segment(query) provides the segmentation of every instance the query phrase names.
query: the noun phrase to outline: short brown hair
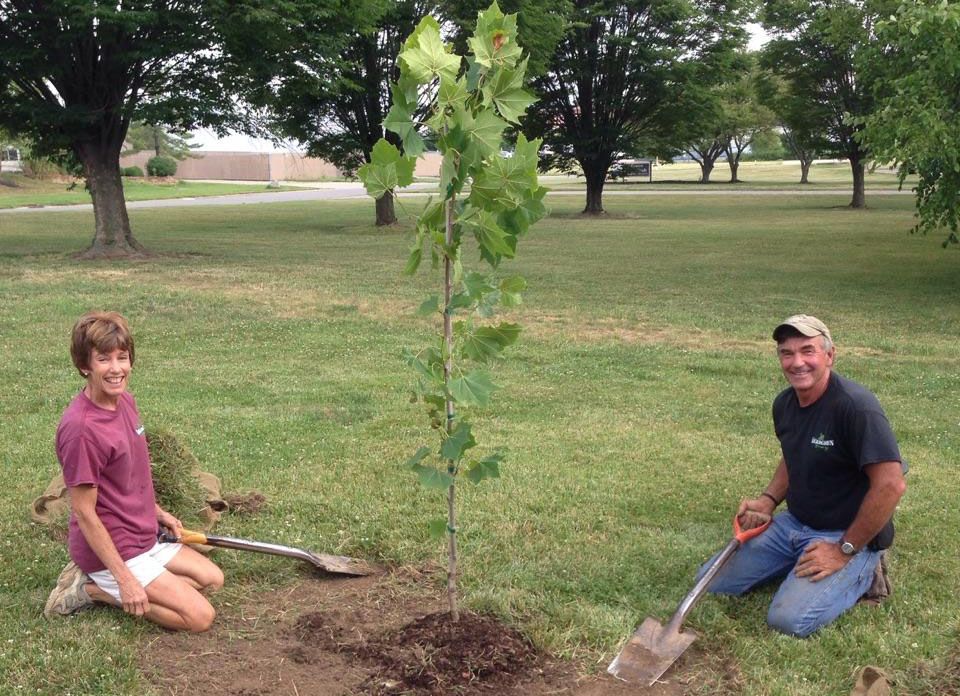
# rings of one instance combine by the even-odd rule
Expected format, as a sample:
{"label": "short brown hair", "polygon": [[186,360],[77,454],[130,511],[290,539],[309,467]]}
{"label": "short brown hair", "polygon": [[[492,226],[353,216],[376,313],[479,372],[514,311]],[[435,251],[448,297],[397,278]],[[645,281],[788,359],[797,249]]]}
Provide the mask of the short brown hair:
{"label": "short brown hair", "polygon": [[89,370],[91,354],[94,349],[101,353],[108,353],[118,349],[126,351],[129,355],[130,365],[134,364],[134,342],[125,318],[117,312],[88,312],[80,317],[73,327],[70,350],[73,362],[82,376],[87,377],[85,371]]}

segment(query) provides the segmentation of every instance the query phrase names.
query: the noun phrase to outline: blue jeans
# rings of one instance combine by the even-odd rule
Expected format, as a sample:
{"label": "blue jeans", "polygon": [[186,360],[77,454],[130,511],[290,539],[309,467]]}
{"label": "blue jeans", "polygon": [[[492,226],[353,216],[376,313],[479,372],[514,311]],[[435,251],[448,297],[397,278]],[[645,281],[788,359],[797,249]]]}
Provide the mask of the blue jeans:
{"label": "blue jeans", "polygon": [[[799,637],[806,637],[831,622],[856,603],[869,588],[882,553],[864,548],[852,557],[844,568],[817,582],[813,582],[792,572],[794,566],[806,547],[816,540],[838,541],[845,530],[818,530],[805,526],[788,512],[778,514],[764,533],[747,541],[717,574],[708,587],[708,591],[721,594],[740,595],[768,581],[784,578],[769,607],[767,619],[769,625],[778,631]],[[697,580],[705,573],[715,556],[699,569]]]}

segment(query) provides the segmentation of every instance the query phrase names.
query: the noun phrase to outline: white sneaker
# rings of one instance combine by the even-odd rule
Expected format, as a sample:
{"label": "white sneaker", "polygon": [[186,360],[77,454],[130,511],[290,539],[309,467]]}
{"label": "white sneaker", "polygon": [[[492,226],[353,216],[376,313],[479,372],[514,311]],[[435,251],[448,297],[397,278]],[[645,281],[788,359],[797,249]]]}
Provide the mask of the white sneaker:
{"label": "white sneaker", "polygon": [[92,581],[72,560],[65,566],[58,579],[57,584],[49,596],[44,609],[44,617],[50,620],[60,616],[66,616],[92,605],[93,601],[85,589],[85,585]]}

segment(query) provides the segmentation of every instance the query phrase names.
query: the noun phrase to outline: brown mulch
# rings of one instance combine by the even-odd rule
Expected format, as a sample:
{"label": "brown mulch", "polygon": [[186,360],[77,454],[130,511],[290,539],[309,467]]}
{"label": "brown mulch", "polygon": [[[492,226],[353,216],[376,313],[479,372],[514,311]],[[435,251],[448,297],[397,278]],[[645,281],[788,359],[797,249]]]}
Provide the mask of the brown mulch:
{"label": "brown mulch", "polygon": [[464,696],[681,696],[688,693],[690,670],[683,670],[688,659],[695,674],[701,661],[694,646],[663,680],[652,687],[625,684],[605,675],[583,675],[576,665],[540,653],[520,634],[488,615],[462,612],[459,624],[451,624],[431,577],[418,569],[403,568],[374,577],[341,578],[305,571],[305,581],[292,589],[245,597],[227,587],[213,601],[219,612],[213,629],[205,634],[169,633],[159,629],[142,651],[141,670],[159,693],[176,696],[205,692],[234,696],[431,696],[445,694]]}

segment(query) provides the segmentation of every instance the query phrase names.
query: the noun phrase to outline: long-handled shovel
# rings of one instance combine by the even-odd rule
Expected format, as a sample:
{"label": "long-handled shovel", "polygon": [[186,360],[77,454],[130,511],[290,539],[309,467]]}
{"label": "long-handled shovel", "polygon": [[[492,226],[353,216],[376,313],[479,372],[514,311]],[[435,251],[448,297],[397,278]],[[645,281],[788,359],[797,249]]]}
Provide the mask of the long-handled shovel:
{"label": "long-handled shovel", "polygon": [[207,535],[201,532],[183,529],[181,538],[177,539],[165,533],[158,536],[161,541],[195,545],[197,544],[297,558],[311,563],[315,566],[329,573],[357,576],[369,575],[379,571],[377,567],[360,559],[342,556],[311,552],[306,550],[270,543],[227,537]]}
{"label": "long-handled shovel", "polygon": [[761,525],[743,531],[736,516],[733,523],[734,537],[683,600],[665,628],[653,617],[646,618],[607,669],[611,675],[628,682],[639,682],[653,685],[698,636],[694,631],[679,632],[686,617],[720,569],[736,552],[743,543],[766,530],[770,523],[769,519]]}

